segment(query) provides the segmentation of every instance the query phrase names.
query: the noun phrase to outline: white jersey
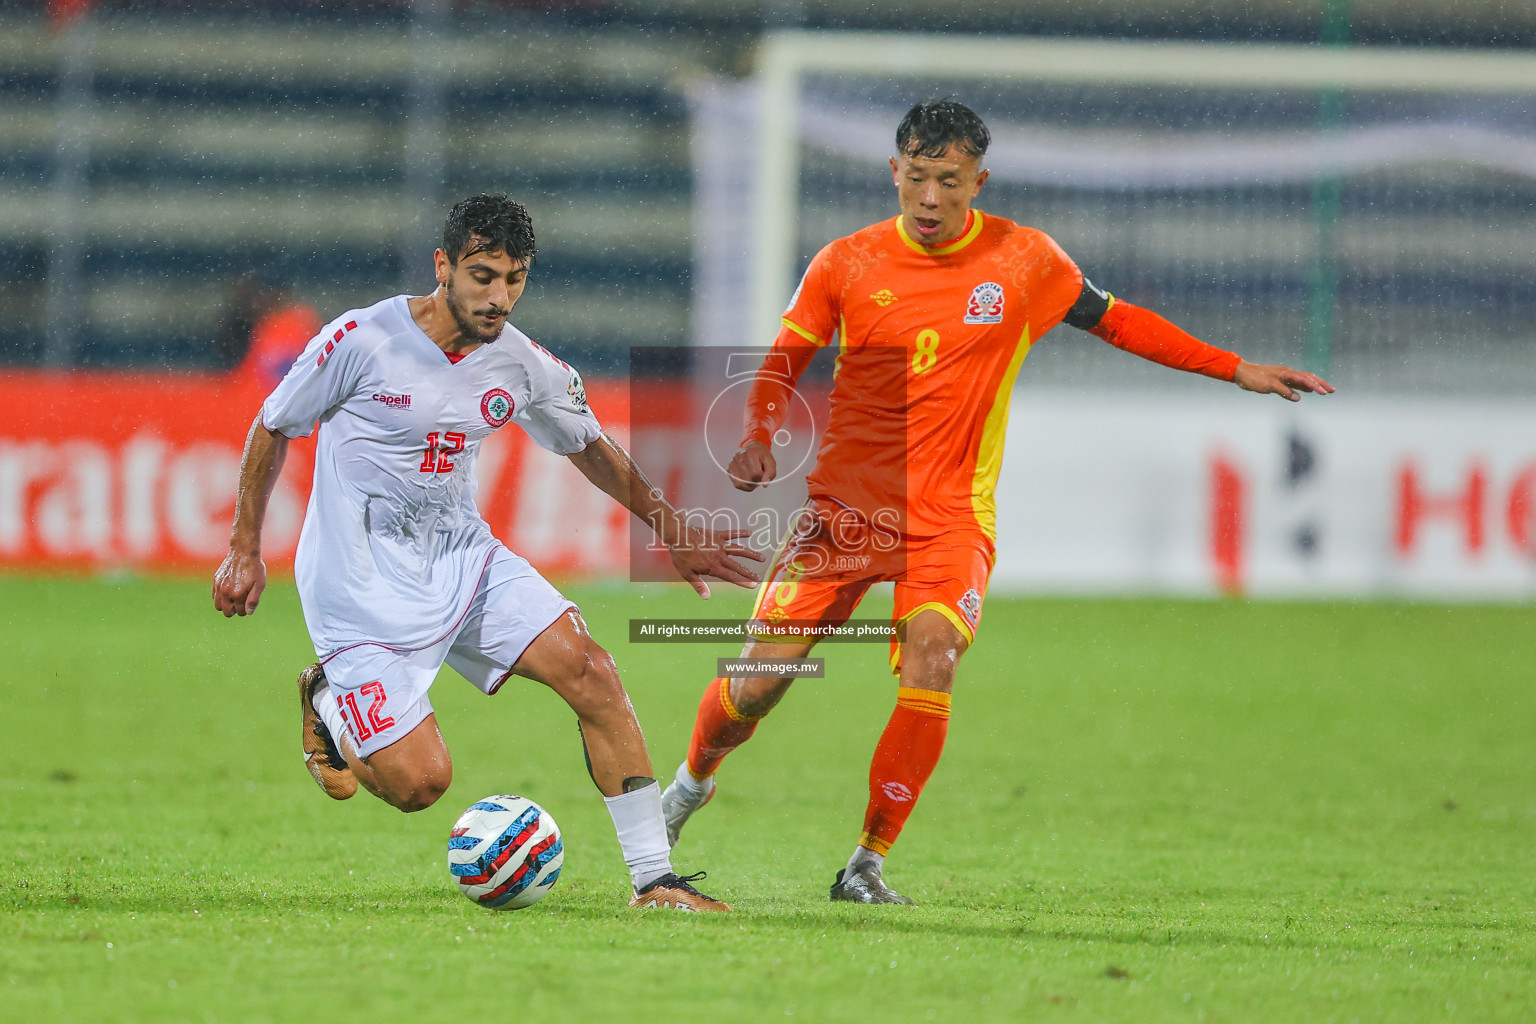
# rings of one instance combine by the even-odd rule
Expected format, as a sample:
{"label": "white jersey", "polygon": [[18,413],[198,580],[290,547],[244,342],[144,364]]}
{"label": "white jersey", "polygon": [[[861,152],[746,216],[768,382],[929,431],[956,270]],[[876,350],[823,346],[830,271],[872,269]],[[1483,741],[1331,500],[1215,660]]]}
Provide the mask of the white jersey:
{"label": "white jersey", "polygon": [[296,554],[296,577],[308,629],[318,654],[324,656],[362,642],[409,650],[431,646],[453,631],[464,616],[496,542],[475,505],[474,461],[482,440],[507,422],[516,422],[541,446],[560,455],[580,451],[600,435],[600,425],[587,407],[580,375],[508,324],[495,343],[482,345],[455,364],[414,322],[404,294],[343,315],[323,328],[261,407],[262,424],[289,437],[308,436],[319,423],[313,486]]}

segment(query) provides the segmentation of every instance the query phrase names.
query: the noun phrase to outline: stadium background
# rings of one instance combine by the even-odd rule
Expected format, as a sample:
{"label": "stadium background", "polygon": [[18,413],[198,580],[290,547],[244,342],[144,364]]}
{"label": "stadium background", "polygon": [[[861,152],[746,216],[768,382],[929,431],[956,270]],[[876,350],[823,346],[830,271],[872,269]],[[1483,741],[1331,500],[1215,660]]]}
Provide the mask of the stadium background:
{"label": "stadium background", "polygon": [[[221,337],[240,281],[286,289],[325,316],[430,282],[427,259],[444,206],[474,189],[509,189],[529,202],[542,240],[540,262],[517,323],[591,377],[600,415],[623,430],[630,349],[766,342],[753,274],[756,76],[769,32],[868,29],[1050,37],[1098,34],[1170,42],[1361,45],[1376,53],[1440,47],[1517,62],[1536,33],[1536,15],[1503,5],[1206,3],[1169,12],[1142,5],[1031,5],[1028,15],[993,5],[762,4],[408,4],[13,4],[0,14],[0,291],[8,310],[0,335],[10,419],[0,442],[0,563],[182,570],[217,560],[244,419],[259,393],[230,372],[240,350]],[[997,173],[979,205],[1050,230],[1097,280],[1220,345],[1330,374],[1341,396],[1287,411],[1150,367],[1059,329],[1026,362],[1000,492],[1004,521],[996,586],[1004,591],[1529,596],[1536,593],[1536,452],[1528,407],[1536,382],[1532,233],[1536,138],[1530,92],[1150,86],[1006,82],[839,74],[827,67],[805,79],[798,190],[804,201],[786,279],[827,239],[885,213],[880,141],[906,95],[967,95],[998,128]],[[583,483],[509,437],[485,457],[492,524],[558,574],[611,574],[625,545],[625,521],[586,496]],[[271,551],[280,564],[290,549],[305,483],[289,473]],[[1319,140],[1341,148],[1340,167],[1280,167],[1286,152]],[[664,449],[650,454],[660,478],[678,477]],[[1184,149],[1197,168],[1157,170]],[[647,366],[687,367],[674,353]],[[1084,51],[1089,68],[1115,56]]]}
{"label": "stadium background", "polygon": [[[225,622],[209,609],[208,577],[226,541],[237,447],[262,389],[229,374],[216,341],[234,282],[252,272],[329,314],[428,282],[426,261],[444,205],[474,187],[520,192],[536,214],[543,254],[518,322],[586,372],[598,411],[622,422],[631,345],[662,353],[644,365],[676,372],[695,337],[741,343],[749,284],[709,247],[745,204],[710,175],[735,168],[730,121],[704,131],[708,101],[749,89],[768,33],[795,30],[939,32],[950,40],[1319,45],[1532,60],[1536,7],[1504,2],[930,2],[638,0],[632,3],[100,3],[66,31],[49,17],[88,4],[3,3],[0,16],[0,621],[6,624],[0,759],[0,1019],[24,1021],[422,1021],[511,1012],[532,1019],[996,1021],[1529,1020],[1536,1015],[1533,588],[1532,257],[1529,95],[1411,101],[1397,113],[1487,143],[1479,159],[1398,163],[1359,179],[1207,190],[993,181],[982,207],[1051,228],[1102,282],[1233,348],[1303,362],[1319,357],[1313,314],[1334,284],[1327,356],[1341,393],[1295,407],[1149,367],[1076,332],[1057,331],[1026,361],[1009,444],[1000,571],[980,641],[965,658],[948,747],[890,871],[921,905],[898,917],[825,900],[864,809],[867,760],[893,700],[883,645],[842,644],[740,753],[678,853],[738,908],[726,921],[625,914],[625,872],[560,701],[529,683],[489,701],[449,677],[432,694],[455,757],[454,789],[433,809],[404,818],[376,800],[325,801],[298,766],[291,679],[310,654],[292,581],[277,580],[254,618]],[[627,643],[630,619],[743,614],[749,596],[607,579],[569,583],[599,640],[615,653],[662,772],[685,748],[701,683],[731,646]],[[623,564],[623,517],[558,459],[539,459],[508,431],[483,457],[495,529],[567,580]],[[471,798],[508,790],[534,795],[558,815],[567,843],[566,873],[548,901],[508,919],[461,899],[442,868],[443,836]],[[1087,120],[1049,123],[1019,85],[924,81],[911,90],[953,87],[1009,132],[1044,131],[1061,156],[1131,125],[1235,138],[1327,127],[1325,97],[1215,111],[1174,90],[1150,103],[1078,102]],[[879,172],[851,130],[806,145],[797,259],[830,231],[889,211]],[[301,513],[307,446],[297,445],[272,512],[269,552],[279,564]],[[811,97],[847,104],[848,126],[889,117],[885,90],[821,76]],[[1344,97],[1338,125],[1371,129],[1383,108]],[[1226,590],[1309,600],[1208,600]]]}

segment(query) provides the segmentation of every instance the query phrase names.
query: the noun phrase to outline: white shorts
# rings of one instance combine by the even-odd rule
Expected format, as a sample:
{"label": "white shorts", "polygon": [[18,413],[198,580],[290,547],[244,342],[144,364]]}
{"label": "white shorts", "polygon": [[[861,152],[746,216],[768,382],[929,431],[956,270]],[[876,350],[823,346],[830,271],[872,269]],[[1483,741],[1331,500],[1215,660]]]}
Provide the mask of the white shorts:
{"label": "white shorts", "polygon": [[346,720],[356,752],[365,757],[403,738],[433,712],[427,693],[445,661],[457,672],[488,695],[496,692],[529,645],[574,605],[545,580],[526,560],[499,544],[490,557],[473,598],[454,631],[430,647],[408,650],[377,643],[354,644],[322,659],[327,682]]}

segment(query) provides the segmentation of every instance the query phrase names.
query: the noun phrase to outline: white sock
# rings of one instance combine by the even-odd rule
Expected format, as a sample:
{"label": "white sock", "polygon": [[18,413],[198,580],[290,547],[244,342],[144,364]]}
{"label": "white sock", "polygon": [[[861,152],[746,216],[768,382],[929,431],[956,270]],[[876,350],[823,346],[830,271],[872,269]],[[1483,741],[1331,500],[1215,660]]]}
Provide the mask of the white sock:
{"label": "white sock", "polygon": [[603,798],[614,824],[620,846],[636,890],[672,871],[669,847],[661,804],[661,790],[658,783],[653,782],[643,788],[615,796]]}
{"label": "white sock", "polygon": [[862,865],[872,865],[877,873],[881,872],[883,868],[884,855],[862,846],[856,846],[854,853],[849,859],[846,866],[845,873],[850,875],[856,872]]}
{"label": "white sock", "polygon": [[328,685],[319,688],[312,698],[312,703],[317,713],[325,724],[339,750],[342,749],[342,739],[350,734],[338,704]]}
{"label": "white sock", "polygon": [[691,796],[697,797],[703,795],[709,788],[713,776],[709,776],[702,780],[694,778],[685,759],[678,768],[675,774],[675,783]]}

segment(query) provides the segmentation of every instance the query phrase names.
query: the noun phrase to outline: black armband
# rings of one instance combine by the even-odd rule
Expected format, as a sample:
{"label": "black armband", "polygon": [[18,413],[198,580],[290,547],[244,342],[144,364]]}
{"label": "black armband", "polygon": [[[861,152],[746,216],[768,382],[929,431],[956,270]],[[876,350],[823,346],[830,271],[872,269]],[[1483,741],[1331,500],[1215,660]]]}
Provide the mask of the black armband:
{"label": "black armband", "polygon": [[1085,331],[1097,326],[1109,309],[1112,301],[1110,294],[1096,287],[1088,277],[1084,275],[1081,293],[1063,319],[1068,325]]}

